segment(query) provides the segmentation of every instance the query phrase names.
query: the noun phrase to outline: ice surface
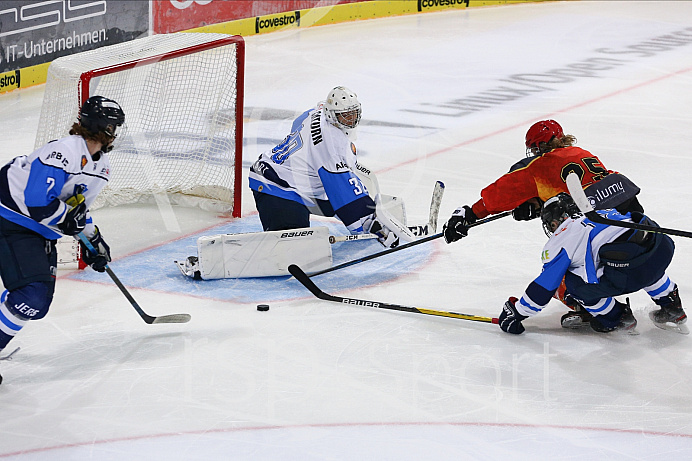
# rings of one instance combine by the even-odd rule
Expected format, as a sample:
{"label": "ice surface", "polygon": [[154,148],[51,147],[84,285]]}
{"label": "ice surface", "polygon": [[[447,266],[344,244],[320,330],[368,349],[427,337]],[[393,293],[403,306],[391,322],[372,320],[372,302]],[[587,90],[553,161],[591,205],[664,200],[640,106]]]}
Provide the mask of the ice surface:
{"label": "ice surface", "polygon": [[[220,229],[259,226],[250,193],[243,196],[243,219],[235,221],[203,211],[139,205],[97,210],[93,216],[113,250],[113,267],[142,307],[153,316],[188,311],[193,319],[184,325],[146,325],[107,277],[90,273],[61,273],[49,316],[26,326],[9,347],[22,346],[12,361],[0,362],[0,460],[111,459],[316,459],[479,459],[689,459],[692,455],[692,350],[689,337],[654,328],[646,315],[653,305],[643,292],[630,296],[640,336],[610,335],[563,330],[558,323],[563,310],[557,302],[527,322],[525,335],[508,336],[495,325],[319,301],[284,278],[197,284],[180,276],[172,261],[194,251],[194,238]],[[363,162],[377,172],[382,191],[405,199],[410,223],[425,222],[434,181],[446,182],[441,222],[458,206],[476,201],[480,190],[524,155],[523,136],[532,122],[553,117],[610,168],[624,172],[642,188],[640,199],[650,216],[666,227],[692,230],[690,172],[692,136],[692,2],[594,2],[588,1],[513,5],[365,21],[247,38],[245,164],[284,137],[294,115],[320,101],[334,85],[345,85],[357,92],[364,109],[357,145]],[[540,270],[540,252],[545,241],[539,222],[516,222],[507,218],[473,229],[468,238],[450,246],[439,240],[402,252],[314,279],[323,290],[340,295],[485,316],[497,316],[507,296],[519,296]],[[43,89],[38,87],[0,95],[0,161],[32,151]],[[668,273],[679,285],[684,304],[692,293],[691,240],[676,237],[677,253]],[[365,249],[343,245],[338,256],[345,259]],[[270,312],[255,311],[259,302],[271,304]],[[336,232],[346,232],[337,222],[325,221]]]}

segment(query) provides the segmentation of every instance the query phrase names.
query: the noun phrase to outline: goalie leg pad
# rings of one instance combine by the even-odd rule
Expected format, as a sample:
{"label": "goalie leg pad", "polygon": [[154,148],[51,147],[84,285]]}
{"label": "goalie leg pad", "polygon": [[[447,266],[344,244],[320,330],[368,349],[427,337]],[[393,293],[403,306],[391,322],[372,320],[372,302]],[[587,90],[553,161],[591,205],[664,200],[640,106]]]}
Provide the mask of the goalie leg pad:
{"label": "goalie leg pad", "polygon": [[266,232],[235,234],[224,234],[199,238],[197,243],[200,277],[205,280],[215,279],[278,276],[290,275],[287,268],[291,264],[296,264],[308,271],[316,271],[325,269],[332,266],[332,255],[328,227],[309,227],[298,229]]}

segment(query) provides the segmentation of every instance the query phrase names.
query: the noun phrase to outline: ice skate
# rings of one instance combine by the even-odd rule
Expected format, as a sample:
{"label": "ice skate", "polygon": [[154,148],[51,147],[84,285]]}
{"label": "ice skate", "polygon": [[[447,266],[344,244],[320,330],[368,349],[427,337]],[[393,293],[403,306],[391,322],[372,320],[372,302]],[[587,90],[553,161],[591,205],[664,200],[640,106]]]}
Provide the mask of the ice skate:
{"label": "ice skate", "polygon": [[629,305],[629,299],[627,299],[627,303],[621,318],[616,328],[617,331],[621,331],[628,334],[633,335],[638,335],[639,333],[636,329],[637,321],[633,314],[631,309]]}
{"label": "ice skate", "polygon": [[[12,360],[12,356],[21,349],[18,346],[16,349],[7,355],[3,356],[0,356],[0,361],[7,361]],[[2,384],[2,379],[3,381],[2,375],[0,375],[0,384]],[[0,353],[2,352],[1,350]]]}
{"label": "ice skate", "polygon": [[[15,349],[10,353],[4,356],[1,356],[0,354],[0,361],[7,361],[12,360],[12,358],[16,352],[17,353],[20,349],[20,347],[18,347]],[[0,353],[2,352],[0,349]]]}
{"label": "ice skate", "polygon": [[682,307],[679,294],[677,286],[670,294],[665,297],[655,300],[656,304],[661,308],[650,312],[649,316],[656,327],[676,332],[685,335],[689,334],[689,329],[686,324],[687,317]]}
{"label": "ice skate", "polygon": [[194,256],[190,256],[183,262],[174,261],[182,273],[182,274],[192,278],[195,280],[202,280],[201,275],[199,268],[198,257]]}
{"label": "ice skate", "polygon": [[593,317],[590,313],[583,308],[580,304],[576,303],[574,306],[574,310],[568,312],[561,317],[561,327],[569,329],[580,329],[584,327],[588,327],[590,325],[590,321]]}
{"label": "ice skate", "polygon": [[590,321],[590,325],[594,331],[605,333],[616,331],[626,333],[632,335],[638,335],[639,333],[636,329],[637,321],[632,312],[629,303],[629,298],[627,298],[626,303],[621,303],[616,300],[614,310],[618,309],[623,312],[617,322],[614,326],[607,326],[603,324],[599,317],[593,317]]}

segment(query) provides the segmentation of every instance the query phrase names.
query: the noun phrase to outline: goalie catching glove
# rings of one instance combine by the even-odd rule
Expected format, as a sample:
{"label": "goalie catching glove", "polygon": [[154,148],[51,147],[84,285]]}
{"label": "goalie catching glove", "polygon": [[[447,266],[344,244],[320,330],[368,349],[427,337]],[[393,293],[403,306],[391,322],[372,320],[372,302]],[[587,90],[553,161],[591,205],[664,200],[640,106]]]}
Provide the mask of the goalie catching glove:
{"label": "goalie catching glove", "polygon": [[104,240],[98,227],[94,226],[94,232],[92,236],[87,238],[97,252],[95,254],[89,251],[89,250],[80,240],[80,245],[82,252],[82,258],[84,262],[97,272],[104,272],[106,267],[111,260],[110,249]]}

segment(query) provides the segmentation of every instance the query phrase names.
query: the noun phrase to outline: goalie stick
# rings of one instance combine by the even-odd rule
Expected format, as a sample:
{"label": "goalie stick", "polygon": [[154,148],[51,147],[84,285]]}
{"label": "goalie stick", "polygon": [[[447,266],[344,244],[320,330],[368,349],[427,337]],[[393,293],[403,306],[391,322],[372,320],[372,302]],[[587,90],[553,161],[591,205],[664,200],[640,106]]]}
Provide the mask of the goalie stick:
{"label": "goalie stick", "polygon": [[376,239],[379,237],[375,234],[371,234],[366,234],[342,235],[337,236],[333,235],[329,235],[329,243],[332,244],[343,242],[353,241],[360,240],[365,240]]}
{"label": "goalie stick", "polygon": [[[138,304],[126,288],[113,272],[107,264],[104,269],[143,320],[148,324],[177,323],[187,323],[192,317],[188,314],[174,314],[159,316],[152,316],[147,314]],[[87,249],[91,253],[96,254],[98,253],[91,243],[81,231],[77,236],[81,242]]]}
{"label": "goalie stick", "polygon": [[[343,263],[323,270],[314,272],[310,274],[310,277],[320,275],[347,267],[383,256],[394,252],[403,250],[444,236],[444,233],[438,233],[417,240],[412,242],[400,245],[394,248],[390,248],[364,257],[349,261]],[[507,216],[511,216],[512,212],[511,211],[507,211],[483,219],[469,225],[468,228],[475,227]]]}
{"label": "goalie stick", "polygon": [[684,237],[692,238],[692,232],[665,228],[636,223],[613,220],[604,217],[598,213],[591,204],[582,187],[581,182],[576,173],[569,173],[566,179],[566,183],[570,194],[581,212],[592,222],[638,230]]}
{"label": "goalie stick", "polygon": [[289,272],[306,288],[316,297],[323,300],[352,305],[409,312],[437,316],[447,317],[480,322],[498,324],[498,318],[484,317],[459,313],[412,307],[388,303],[336,296],[325,293],[311,280],[299,266],[292,264],[288,267]]}
{"label": "goalie stick", "polygon": [[437,226],[439,213],[442,197],[444,193],[445,186],[442,181],[436,181],[432,195],[428,222],[422,226],[409,226],[409,230],[416,236],[421,236],[433,234],[437,231]]}

